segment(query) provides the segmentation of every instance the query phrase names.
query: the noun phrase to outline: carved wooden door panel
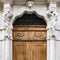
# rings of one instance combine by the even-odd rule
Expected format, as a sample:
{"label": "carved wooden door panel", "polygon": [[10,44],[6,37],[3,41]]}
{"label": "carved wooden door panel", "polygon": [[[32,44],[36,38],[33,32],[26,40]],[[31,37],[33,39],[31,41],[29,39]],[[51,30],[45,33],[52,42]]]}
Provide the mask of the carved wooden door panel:
{"label": "carved wooden door panel", "polygon": [[30,55],[29,54],[30,52],[29,49],[30,51],[29,46],[29,42],[26,42],[14,41],[13,46],[13,60],[30,60]]}
{"label": "carved wooden door panel", "polygon": [[31,57],[31,60],[46,60],[46,41],[41,42],[43,41],[36,42],[35,40],[35,42],[31,42],[30,44],[30,48],[31,52],[30,50]]}
{"label": "carved wooden door panel", "polygon": [[35,42],[37,41],[31,42],[33,41],[29,42],[26,42],[14,41],[14,42],[13,46],[14,44],[13,51],[13,60],[46,60],[46,41],[45,41],[41,42],[43,41]]}
{"label": "carved wooden door panel", "polygon": [[13,40],[14,38],[13,43],[13,60],[46,60],[46,31],[44,25],[43,27],[39,26],[16,26],[13,31]]}

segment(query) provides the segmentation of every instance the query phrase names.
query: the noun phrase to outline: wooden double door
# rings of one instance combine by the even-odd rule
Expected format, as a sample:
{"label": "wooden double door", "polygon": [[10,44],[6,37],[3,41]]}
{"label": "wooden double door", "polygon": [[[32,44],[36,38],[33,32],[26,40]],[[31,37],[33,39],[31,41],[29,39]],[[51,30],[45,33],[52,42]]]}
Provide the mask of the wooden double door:
{"label": "wooden double door", "polygon": [[15,26],[13,30],[13,39],[14,37],[13,44],[13,60],[46,60],[46,31],[45,26]]}

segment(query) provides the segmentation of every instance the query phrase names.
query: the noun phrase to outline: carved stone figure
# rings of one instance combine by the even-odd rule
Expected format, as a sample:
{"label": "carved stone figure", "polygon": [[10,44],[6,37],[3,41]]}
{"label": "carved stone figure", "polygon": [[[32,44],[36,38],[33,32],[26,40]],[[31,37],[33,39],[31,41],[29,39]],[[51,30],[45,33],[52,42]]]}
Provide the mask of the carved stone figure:
{"label": "carved stone figure", "polygon": [[46,28],[49,29],[54,29],[55,27],[55,26],[57,19],[57,12],[53,11],[47,11],[47,15],[49,20],[50,25]]}
{"label": "carved stone figure", "polygon": [[50,32],[48,33],[49,39],[51,39],[56,37],[55,34],[55,27],[57,20],[57,12],[56,11],[48,10],[47,12],[48,22],[47,20],[48,24],[46,29]]}
{"label": "carved stone figure", "polygon": [[28,1],[26,5],[30,8],[34,5],[34,1]]}
{"label": "carved stone figure", "polygon": [[10,26],[11,19],[13,15],[10,11],[8,11],[4,13],[4,25],[5,33],[5,37],[9,37],[10,33],[9,31],[13,28]]}

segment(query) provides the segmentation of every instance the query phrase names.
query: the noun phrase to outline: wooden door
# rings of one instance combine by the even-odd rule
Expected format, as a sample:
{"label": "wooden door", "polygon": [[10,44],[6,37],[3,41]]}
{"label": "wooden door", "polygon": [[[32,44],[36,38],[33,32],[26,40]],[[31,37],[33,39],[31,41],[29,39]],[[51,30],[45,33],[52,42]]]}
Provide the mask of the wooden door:
{"label": "wooden door", "polygon": [[46,41],[42,41],[44,42],[40,41],[38,42],[31,42],[30,44],[30,48],[31,52],[30,50],[31,57],[31,60],[46,60]]}
{"label": "wooden door", "polygon": [[46,60],[46,31],[45,26],[15,26],[13,30],[13,39],[14,37],[13,44],[13,60]]}

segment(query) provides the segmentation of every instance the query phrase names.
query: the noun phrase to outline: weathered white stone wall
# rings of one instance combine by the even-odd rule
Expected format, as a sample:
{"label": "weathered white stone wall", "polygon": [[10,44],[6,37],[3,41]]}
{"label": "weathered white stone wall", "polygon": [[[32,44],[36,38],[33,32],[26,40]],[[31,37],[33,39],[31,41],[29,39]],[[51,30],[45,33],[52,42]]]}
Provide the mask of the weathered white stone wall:
{"label": "weathered white stone wall", "polygon": [[2,41],[0,41],[0,60],[2,60]]}
{"label": "weathered white stone wall", "polygon": [[[60,60],[60,41],[57,41],[60,40],[60,31],[57,30],[60,30],[60,7],[57,7],[57,12],[58,12],[58,21],[57,20],[56,29],[57,29],[56,34],[57,37],[56,37],[56,41],[55,41],[56,60]],[[18,5],[18,6],[15,5],[12,7],[12,12],[13,12],[13,19],[12,19],[12,22],[13,22],[14,18],[17,16],[21,15],[22,13],[24,13],[24,11],[27,11],[27,10],[30,11],[30,9],[27,8],[27,7],[24,6],[20,6]],[[35,11],[36,10],[38,11],[37,13],[40,14],[40,15],[45,17],[46,14],[46,11],[47,11],[47,6],[46,5],[41,5],[39,6],[40,8],[38,8],[38,6],[35,6],[31,9],[31,11]],[[4,52],[3,48],[5,49],[5,45],[4,44],[5,41],[0,41],[0,60],[4,60],[3,56],[4,57],[5,54],[3,55]],[[11,57],[12,54],[11,54],[12,52],[10,51],[12,49],[12,41],[11,40],[8,41],[9,46],[8,47],[9,48],[9,54],[11,55],[9,56],[9,60],[12,60],[12,57]],[[2,22],[3,22],[3,15],[2,14],[3,14],[3,11],[0,11],[0,27],[2,29],[2,26],[3,25]],[[0,31],[0,39],[1,39],[1,37],[2,37],[3,33]],[[49,41],[47,43],[48,44],[48,49],[49,49],[49,43],[51,43]],[[51,59],[49,58],[49,54],[47,60]],[[47,53],[50,54],[50,53]],[[49,52],[49,51],[48,51]]]}
{"label": "weathered white stone wall", "polygon": [[0,11],[0,28],[2,27],[2,23],[3,15],[2,17],[3,11]]}
{"label": "weathered white stone wall", "polygon": [[55,41],[56,47],[56,60],[60,60],[60,41]]}
{"label": "weathered white stone wall", "polygon": [[[0,60],[2,60],[2,52],[3,54],[2,49],[2,41],[0,41]],[[2,28],[2,11],[0,11],[0,28]],[[2,36],[2,32],[0,30],[0,40]]]}
{"label": "weathered white stone wall", "polygon": [[57,30],[56,35],[57,36],[56,39],[55,43],[56,49],[55,47],[56,51],[56,60],[60,60],[60,7],[57,7],[58,16],[58,20],[56,26]]}

